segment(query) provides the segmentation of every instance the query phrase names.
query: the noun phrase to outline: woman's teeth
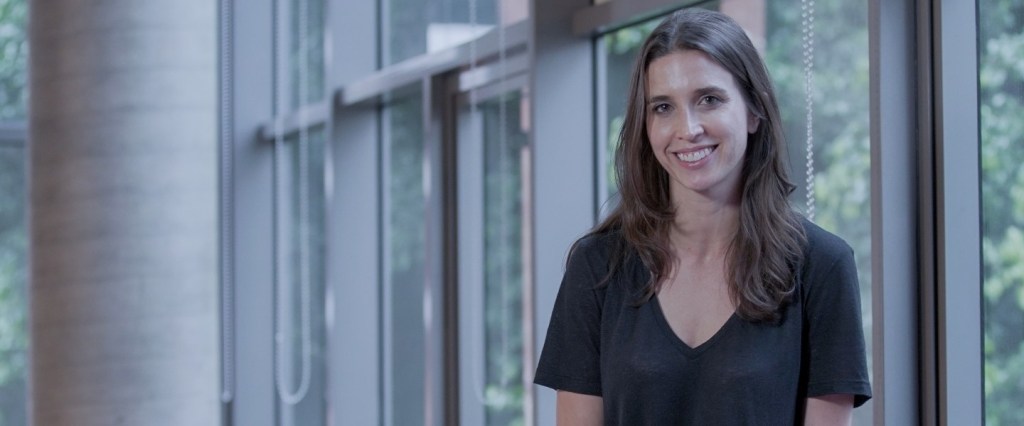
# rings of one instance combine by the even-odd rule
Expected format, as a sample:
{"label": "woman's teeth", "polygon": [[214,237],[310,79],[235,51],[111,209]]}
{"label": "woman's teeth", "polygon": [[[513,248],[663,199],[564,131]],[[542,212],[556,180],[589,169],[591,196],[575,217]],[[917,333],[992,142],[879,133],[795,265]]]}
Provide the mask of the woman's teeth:
{"label": "woman's teeth", "polygon": [[683,153],[677,153],[676,155],[681,161],[688,162],[695,162],[700,160],[706,157],[713,151],[712,147],[708,147],[701,150]]}

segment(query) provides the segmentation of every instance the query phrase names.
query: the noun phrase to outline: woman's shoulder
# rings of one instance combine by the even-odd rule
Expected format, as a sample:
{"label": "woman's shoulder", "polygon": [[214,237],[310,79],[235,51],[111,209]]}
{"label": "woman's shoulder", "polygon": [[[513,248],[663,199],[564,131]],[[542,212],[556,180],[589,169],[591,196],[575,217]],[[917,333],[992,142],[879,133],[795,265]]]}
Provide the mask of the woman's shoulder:
{"label": "woman's shoulder", "polygon": [[853,251],[850,245],[840,237],[824,229],[818,225],[805,218],[801,218],[801,220],[807,241],[804,252],[805,259],[810,262],[824,262],[831,263],[842,257],[852,255]]}
{"label": "woman's shoulder", "polygon": [[623,239],[621,232],[617,229],[598,232],[590,232],[579,239],[573,244],[570,253],[570,257],[575,256],[581,256],[588,259],[606,261],[611,257],[614,251],[622,245]]}

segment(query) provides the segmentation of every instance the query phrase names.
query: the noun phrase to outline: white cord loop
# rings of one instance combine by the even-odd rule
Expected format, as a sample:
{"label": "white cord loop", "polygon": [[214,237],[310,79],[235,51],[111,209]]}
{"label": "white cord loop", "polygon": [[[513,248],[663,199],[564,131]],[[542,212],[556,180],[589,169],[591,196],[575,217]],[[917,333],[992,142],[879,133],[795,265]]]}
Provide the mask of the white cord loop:
{"label": "white cord loop", "polygon": [[286,384],[284,359],[285,351],[285,334],[282,329],[284,306],[289,289],[282,284],[286,281],[283,276],[285,259],[280,247],[284,240],[280,210],[282,187],[284,148],[282,116],[285,110],[282,89],[282,78],[288,75],[288,68],[282,65],[282,23],[279,3],[275,10],[275,78],[274,85],[275,101],[274,179],[273,204],[274,210],[274,286],[276,290],[274,343],[275,347],[275,387],[279,398],[286,405],[293,406],[304,399],[310,387],[312,356],[309,239],[309,161],[308,154],[309,136],[305,118],[308,89],[308,9],[308,0],[297,0],[299,5],[298,40],[299,59],[298,64],[298,104],[300,120],[298,147],[298,184],[299,188],[298,219],[299,232],[297,246],[299,269],[301,346],[302,351],[300,381],[297,389],[293,391],[285,389]]}
{"label": "white cord loop", "polygon": [[233,0],[220,0],[221,36],[220,83],[221,191],[221,267],[221,394],[220,398],[222,403],[228,403],[233,400],[234,388],[234,334],[233,323],[234,319],[233,238],[233,219],[234,210],[232,193],[233,153],[233,93],[232,89],[233,73]]}
{"label": "white cord loop", "polygon": [[803,41],[803,58],[805,82],[806,128],[806,217],[813,222],[815,214],[815,192],[813,152],[813,98],[814,78],[813,69],[814,47],[814,11],[815,7],[814,0],[801,0]]}
{"label": "white cord loop", "polygon": [[234,213],[234,203],[231,192],[233,186],[231,176],[234,167],[232,153],[234,137],[233,128],[233,94],[231,90],[231,82],[233,78],[233,42],[231,38],[234,27],[232,21],[234,13],[231,0],[220,0],[220,210],[220,360],[220,401],[226,403],[234,399],[234,286],[233,265],[234,244],[232,217]]}

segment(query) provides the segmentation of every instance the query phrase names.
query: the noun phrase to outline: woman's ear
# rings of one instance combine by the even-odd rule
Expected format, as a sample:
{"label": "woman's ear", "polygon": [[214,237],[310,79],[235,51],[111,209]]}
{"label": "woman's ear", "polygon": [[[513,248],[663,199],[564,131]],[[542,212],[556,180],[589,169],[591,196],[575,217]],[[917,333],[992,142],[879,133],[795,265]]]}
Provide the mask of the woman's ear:
{"label": "woman's ear", "polygon": [[760,119],[752,113],[748,111],[748,134],[752,134],[756,132],[758,128],[760,123]]}

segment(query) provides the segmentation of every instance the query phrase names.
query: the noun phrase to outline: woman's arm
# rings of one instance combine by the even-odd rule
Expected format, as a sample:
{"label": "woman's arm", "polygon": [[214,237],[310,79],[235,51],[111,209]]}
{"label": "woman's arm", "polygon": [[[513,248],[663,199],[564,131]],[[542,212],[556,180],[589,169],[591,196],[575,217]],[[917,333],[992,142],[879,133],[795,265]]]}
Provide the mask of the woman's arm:
{"label": "woman's arm", "polygon": [[603,424],[603,401],[601,397],[564,391],[558,391],[556,402],[556,422],[557,426],[599,426]]}
{"label": "woman's arm", "polygon": [[832,394],[816,397],[811,397],[807,399],[804,425],[808,426],[827,425],[851,425],[854,396],[849,394]]}

